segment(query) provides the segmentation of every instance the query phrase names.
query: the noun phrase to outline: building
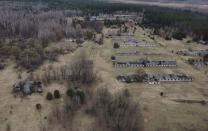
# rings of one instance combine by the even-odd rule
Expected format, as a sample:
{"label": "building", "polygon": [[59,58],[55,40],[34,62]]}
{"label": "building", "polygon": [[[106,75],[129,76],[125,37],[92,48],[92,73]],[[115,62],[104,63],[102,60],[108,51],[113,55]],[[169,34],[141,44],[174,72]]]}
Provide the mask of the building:
{"label": "building", "polygon": [[[163,82],[192,82],[192,80],[193,80],[191,76],[183,74],[148,74],[146,75],[145,76],[143,82],[145,82],[151,85],[155,85],[160,84]],[[136,74],[132,74],[128,75],[121,75],[117,76],[117,80],[123,82],[130,83],[134,82],[138,82],[138,78]]]}
{"label": "building", "polygon": [[130,13],[126,14],[122,13],[118,14],[119,13],[115,14],[100,14],[96,16],[91,16],[90,21],[117,21],[126,22],[132,20],[139,20],[144,17],[142,16],[144,15],[138,15],[135,13]]}
{"label": "building", "polygon": [[183,51],[179,51],[175,54],[186,56],[197,57],[202,57],[206,55],[208,55],[208,50],[181,50]]}
{"label": "building", "polygon": [[126,67],[175,67],[177,66],[176,61],[163,61],[165,60],[161,61],[154,61],[144,60],[141,60],[137,61],[129,61],[125,62],[117,61],[114,62],[115,67],[123,68]]}
{"label": "building", "polygon": [[162,82],[191,82],[193,80],[192,77],[184,74],[152,74],[154,75],[149,74],[148,76],[148,80],[147,80],[149,84],[160,84]]}
{"label": "building", "polygon": [[117,80],[123,82],[130,83],[139,81],[137,79],[137,75],[136,74],[132,74],[130,75],[121,75],[117,76]]}
{"label": "building", "polygon": [[138,47],[154,47],[157,45],[153,44],[147,43],[143,41],[140,41],[132,37],[127,35],[128,36],[122,36],[112,37],[112,39],[113,43],[117,43],[121,46],[119,47],[131,47],[129,46]]}
{"label": "building", "polygon": [[43,84],[41,82],[37,81],[30,81],[26,80],[24,81],[20,81],[14,84],[13,87],[13,91],[17,93],[21,92],[26,95],[29,95],[35,92],[42,93],[43,91]]}
{"label": "building", "polygon": [[116,55],[121,56],[126,56],[135,55],[139,55],[141,53],[138,51],[133,51],[131,52],[117,52]]}

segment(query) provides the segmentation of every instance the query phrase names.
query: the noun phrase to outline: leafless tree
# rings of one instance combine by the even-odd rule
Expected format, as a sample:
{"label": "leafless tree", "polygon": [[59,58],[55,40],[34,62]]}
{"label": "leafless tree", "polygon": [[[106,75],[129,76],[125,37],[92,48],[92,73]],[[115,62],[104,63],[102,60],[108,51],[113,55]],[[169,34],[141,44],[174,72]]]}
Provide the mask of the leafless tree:
{"label": "leafless tree", "polygon": [[101,125],[106,127],[108,129],[106,130],[117,131],[141,131],[143,128],[143,121],[140,109],[138,103],[134,101],[130,95],[126,95],[126,90],[124,91],[119,92],[115,94],[111,94],[106,88],[102,89],[102,88],[97,91],[97,94],[95,98],[96,103],[95,101],[94,107],[97,113],[97,116],[99,120]]}
{"label": "leafless tree", "polygon": [[87,58],[85,53],[83,52],[76,57],[74,59],[70,67],[71,73],[71,80],[74,81],[80,82],[86,84],[90,84],[95,80],[94,65],[92,60],[90,60]]}

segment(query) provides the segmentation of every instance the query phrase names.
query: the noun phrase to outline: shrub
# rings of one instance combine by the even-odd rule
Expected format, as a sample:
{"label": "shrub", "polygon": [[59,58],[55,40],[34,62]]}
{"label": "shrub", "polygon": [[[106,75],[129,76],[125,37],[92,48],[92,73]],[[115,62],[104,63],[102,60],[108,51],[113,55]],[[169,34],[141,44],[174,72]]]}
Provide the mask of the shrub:
{"label": "shrub", "polygon": [[36,103],[36,108],[37,110],[41,110],[42,107],[40,103],[38,103],[37,105]]}
{"label": "shrub", "polygon": [[53,99],[53,96],[51,92],[48,92],[46,96],[46,99],[50,101],[51,100]]}
{"label": "shrub", "polygon": [[114,43],[113,47],[116,49],[120,47],[118,43]]}
{"label": "shrub", "polygon": [[75,91],[73,89],[69,88],[66,93],[68,97],[69,96],[71,98],[75,95]]}
{"label": "shrub", "polygon": [[181,40],[187,36],[183,33],[184,32],[178,31],[174,33],[172,37],[178,40]]}
{"label": "shrub", "polygon": [[115,56],[111,56],[111,60],[115,60],[117,58]]}
{"label": "shrub", "polygon": [[55,90],[54,93],[54,97],[55,99],[59,99],[61,96],[59,90]]}

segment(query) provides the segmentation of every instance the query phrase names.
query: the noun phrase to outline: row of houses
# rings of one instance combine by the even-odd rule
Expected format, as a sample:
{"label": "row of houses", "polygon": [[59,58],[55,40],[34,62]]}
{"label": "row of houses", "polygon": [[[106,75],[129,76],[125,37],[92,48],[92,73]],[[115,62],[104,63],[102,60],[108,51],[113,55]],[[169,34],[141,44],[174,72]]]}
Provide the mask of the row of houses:
{"label": "row of houses", "polygon": [[198,57],[202,57],[208,54],[208,50],[184,50],[176,52],[176,54],[185,56]]}
{"label": "row of houses", "polygon": [[129,46],[136,47],[154,47],[157,45],[148,43],[142,41],[138,41],[138,40],[132,37],[117,37],[115,38],[116,37],[112,38],[112,40],[114,44],[117,43],[118,43],[120,47],[131,47]]}
{"label": "row of houses", "polygon": [[115,53],[116,55],[121,56],[125,56],[138,55],[140,54],[139,51],[132,51],[130,52],[119,52]]}
{"label": "row of houses", "polygon": [[145,47],[149,48],[156,47],[156,45],[152,44],[148,44],[143,42],[139,42],[137,43],[129,41],[130,42],[122,42],[118,43],[120,47],[124,47],[122,48],[129,47]]}
{"label": "row of houses", "polygon": [[114,66],[119,68],[132,67],[176,67],[177,65],[175,60],[171,61],[162,60],[158,61],[142,60],[138,60],[140,61],[129,61],[125,62],[119,61],[113,61]]}
{"label": "row of houses", "polygon": [[122,37],[125,39],[129,37],[131,37],[135,35],[131,32],[123,33],[125,32],[121,33],[123,32],[112,31],[108,31],[108,32],[104,34],[106,38],[113,38],[113,39],[117,38],[122,39]]}
{"label": "row of houses", "polygon": [[[192,82],[193,78],[191,76],[183,74],[147,74],[144,79],[143,82],[145,82],[152,85],[155,84],[160,84],[162,82]],[[138,82],[138,78],[137,74],[131,74],[129,75],[121,75],[117,76],[117,80],[123,82],[129,83]]]}
{"label": "row of houses", "polygon": [[183,74],[150,74],[149,73],[147,82],[150,84],[160,84],[162,82],[192,82],[193,78],[191,76]]}
{"label": "row of houses", "polygon": [[136,14],[100,14],[96,16],[91,16],[90,21],[122,21],[126,22],[124,21],[135,20],[139,20],[143,18],[143,16],[140,16]]}

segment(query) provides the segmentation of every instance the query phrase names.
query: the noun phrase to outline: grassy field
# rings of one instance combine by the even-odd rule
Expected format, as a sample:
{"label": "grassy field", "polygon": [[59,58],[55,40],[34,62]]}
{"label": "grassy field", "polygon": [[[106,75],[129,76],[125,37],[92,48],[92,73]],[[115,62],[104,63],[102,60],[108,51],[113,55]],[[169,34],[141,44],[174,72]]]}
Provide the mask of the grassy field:
{"label": "grassy field", "polygon": [[[208,100],[207,97],[208,93],[207,89],[208,79],[206,73],[207,68],[203,70],[197,70],[185,62],[185,57],[176,55],[175,52],[179,50],[186,49],[208,49],[208,47],[203,45],[198,44],[193,42],[187,43],[187,39],[182,41],[174,40],[167,41],[161,38],[155,36],[155,40],[150,39],[148,36],[148,32],[138,27],[135,37],[139,40],[143,40],[151,43],[155,43],[161,45],[156,47],[151,48],[139,47],[129,47],[125,48],[113,49],[112,44],[110,40],[106,40],[104,47],[100,51],[102,58],[106,60],[107,63],[111,64],[110,56],[118,52],[124,52],[137,51],[141,53],[137,56],[116,56],[117,60],[125,61],[132,60],[137,60],[141,58],[147,58],[151,60],[177,60],[177,67],[169,68],[145,68],[145,71],[149,73],[184,73],[193,76],[194,80],[190,83],[163,83],[160,85],[135,84],[126,84],[122,83],[125,88],[129,89],[135,98],[141,103],[143,110],[145,125],[145,130],[150,131],[158,131],[156,130],[165,131],[186,131],[195,130],[204,131],[208,130],[208,110],[207,105],[203,105],[198,103],[180,103],[173,101],[178,99],[189,100]],[[121,74],[126,74],[135,72],[138,68],[114,68],[111,73],[114,76]],[[144,55],[144,53],[160,53],[160,55]],[[160,92],[164,92],[164,97],[160,97]]]}

